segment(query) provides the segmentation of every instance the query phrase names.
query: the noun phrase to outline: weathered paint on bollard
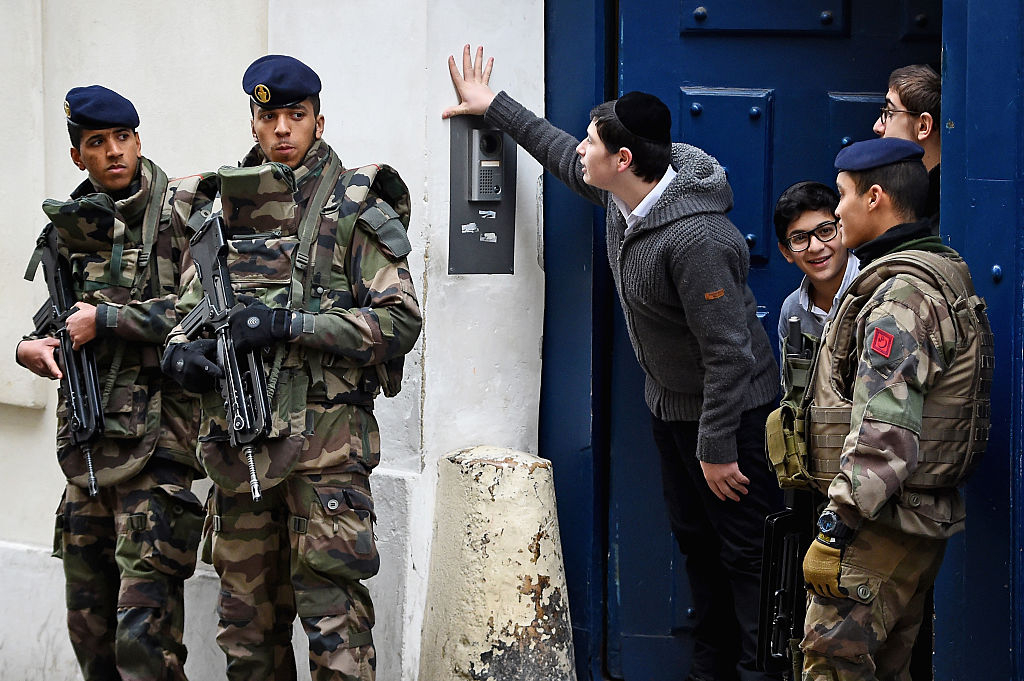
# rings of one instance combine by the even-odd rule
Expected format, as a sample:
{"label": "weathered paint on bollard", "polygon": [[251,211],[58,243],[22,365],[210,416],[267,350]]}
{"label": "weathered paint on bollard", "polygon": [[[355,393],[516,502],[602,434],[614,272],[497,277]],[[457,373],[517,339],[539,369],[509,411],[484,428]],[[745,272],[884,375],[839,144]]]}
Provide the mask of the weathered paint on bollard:
{"label": "weathered paint on bollard", "polygon": [[566,586],[550,462],[522,452],[494,447],[477,447],[459,451],[441,460],[426,613],[424,623],[420,671],[420,681],[446,681],[450,679],[486,681],[576,681]]}

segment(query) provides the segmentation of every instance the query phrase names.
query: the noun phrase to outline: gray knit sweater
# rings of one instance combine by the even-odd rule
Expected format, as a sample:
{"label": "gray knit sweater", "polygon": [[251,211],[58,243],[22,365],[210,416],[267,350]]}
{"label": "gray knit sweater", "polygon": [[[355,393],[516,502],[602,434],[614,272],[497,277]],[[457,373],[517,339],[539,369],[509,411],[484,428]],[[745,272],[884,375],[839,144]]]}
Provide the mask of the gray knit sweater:
{"label": "gray knit sweater", "polygon": [[608,193],[586,184],[575,148],[579,141],[528,110],[501,91],[487,110],[486,121],[504,130],[573,191],[605,208],[608,258],[635,353],[646,374],[645,399],[653,414],[665,421],[699,421],[697,457],[705,462],[722,463],[737,460],[736,435],[741,412],[771,402],[778,393],[778,371],[766,332],[755,315],[756,302],[747,282],[750,252],[738,230],[723,214],[732,207],[732,191],[717,160],[694,146],[673,143],[672,164],[678,174],[645,218],[625,237],[625,220]]}

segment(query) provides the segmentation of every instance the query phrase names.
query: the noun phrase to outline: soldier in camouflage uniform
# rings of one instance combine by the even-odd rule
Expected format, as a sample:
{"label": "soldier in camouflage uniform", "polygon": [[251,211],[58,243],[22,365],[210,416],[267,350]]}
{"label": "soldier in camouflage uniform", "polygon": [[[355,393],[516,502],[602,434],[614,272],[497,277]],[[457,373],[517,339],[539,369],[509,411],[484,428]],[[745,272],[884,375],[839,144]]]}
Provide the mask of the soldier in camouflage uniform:
{"label": "soldier in camouflage uniform", "polygon": [[[86,681],[120,679],[184,679],[183,583],[194,571],[203,518],[202,505],[189,489],[200,470],[193,451],[199,415],[197,401],[161,375],[158,358],[166,336],[177,322],[176,307],[181,273],[188,265],[188,218],[211,201],[206,194],[215,188],[199,176],[169,181],[157,165],[141,156],[137,112],[128,100],[100,85],[69,90],[65,103],[73,162],[90,175],[66,201],[47,200],[42,207],[57,231],[59,247],[70,263],[79,304],[65,322],[76,349],[88,343],[93,349],[103,391],[104,434],[91,446],[99,494],[89,496],[84,452],[70,441],[65,395],[58,396],[57,456],[68,483],[57,514],[54,555],[63,559],[70,638]],[[54,357],[56,339],[29,335],[17,345],[17,361],[39,375],[59,379],[62,373]],[[39,251],[29,268],[35,273]]]}
{"label": "soldier in camouflage uniform", "polygon": [[[375,678],[374,611],[364,580],[378,573],[379,561],[373,531],[375,519],[369,477],[380,458],[380,437],[372,409],[376,393],[394,394],[400,386],[402,357],[411,349],[421,329],[421,318],[407,262],[409,195],[398,174],[384,165],[343,172],[338,156],[321,138],[325,119],[319,113],[320,80],[310,68],[290,56],[271,55],[255,61],[243,76],[243,88],[250,98],[256,144],[238,167],[220,169],[228,269],[236,295],[248,305],[230,316],[230,329],[238,351],[265,347],[273,423],[268,435],[257,444],[254,460],[263,496],[253,501],[245,455],[230,444],[223,402],[212,377],[221,374],[211,338],[188,342],[182,333],[172,333],[164,359],[165,372],[203,392],[199,456],[216,485],[210,499],[204,559],[211,560],[221,578],[218,641],[226,656],[230,680],[296,679],[290,632],[297,614],[308,637],[312,678],[368,681]],[[186,315],[204,294],[197,279],[180,301],[179,312]]]}
{"label": "soldier in camouflage uniform", "polygon": [[914,221],[928,194],[928,180],[919,146],[903,139],[877,139],[851,145],[836,156],[840,202],[837,210],[845,246],[854,248],[863,270],[841,299],[835,318],[827,323],[812,379],[808,426],[809,470],[815,486],[830,498],[802,566],[810,593],[803,642],[803,681],[908,680],[910,656],[929,591],[939,570],[948,537],[964,528],[964,505],[956,488],[984,451],[988,433],[989,391],[993,366],[992,338],[982,300],[974,293],[968,270],[957,254],[932,233],[928,220]]}

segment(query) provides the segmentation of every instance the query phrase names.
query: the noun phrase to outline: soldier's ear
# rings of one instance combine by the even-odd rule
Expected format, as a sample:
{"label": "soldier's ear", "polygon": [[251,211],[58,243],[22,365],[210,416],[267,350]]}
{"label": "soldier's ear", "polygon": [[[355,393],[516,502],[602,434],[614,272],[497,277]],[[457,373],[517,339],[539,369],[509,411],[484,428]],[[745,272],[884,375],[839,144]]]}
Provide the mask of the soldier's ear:
{"label": "soldier's ear", "polygon": [[81,155],[79,149],[75,147],[70,147],[70,155],[72,160],[77,167],[81,170],[85,170],[86,167],[84,163],[81,158]]}
{"label": "soldier's ear", "polygon": [[141,158],[142,156],[141,138],[137,132],[134,133],[137,145],[137,149],[138,157]]}
{"label": "soldier's ear", "polygon": [[886,196],[884,191],[879,184],[873,184],[867,192],[868,206],[868,210],[872,210],[881,206],[883,198],[887,197]]}
{"label": "soldier's ear", "polygon": [[315,135],[315,139],[321,139],[324,131],[325,121],[325,117],[321,114],[317,116]]}

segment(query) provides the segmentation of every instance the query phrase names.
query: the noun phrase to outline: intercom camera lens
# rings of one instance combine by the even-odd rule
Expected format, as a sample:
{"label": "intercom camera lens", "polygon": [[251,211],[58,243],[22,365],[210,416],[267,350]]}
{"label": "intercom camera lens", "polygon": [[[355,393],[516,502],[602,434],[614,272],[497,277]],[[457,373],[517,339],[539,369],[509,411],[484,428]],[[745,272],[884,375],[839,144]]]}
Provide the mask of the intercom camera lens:
{"label": "intercom camera lens", "polygon": [[490,155],[497,153],[501,147],[501,138],[497,134],[491,133],[480,135],[480,148],[483,153]]}

